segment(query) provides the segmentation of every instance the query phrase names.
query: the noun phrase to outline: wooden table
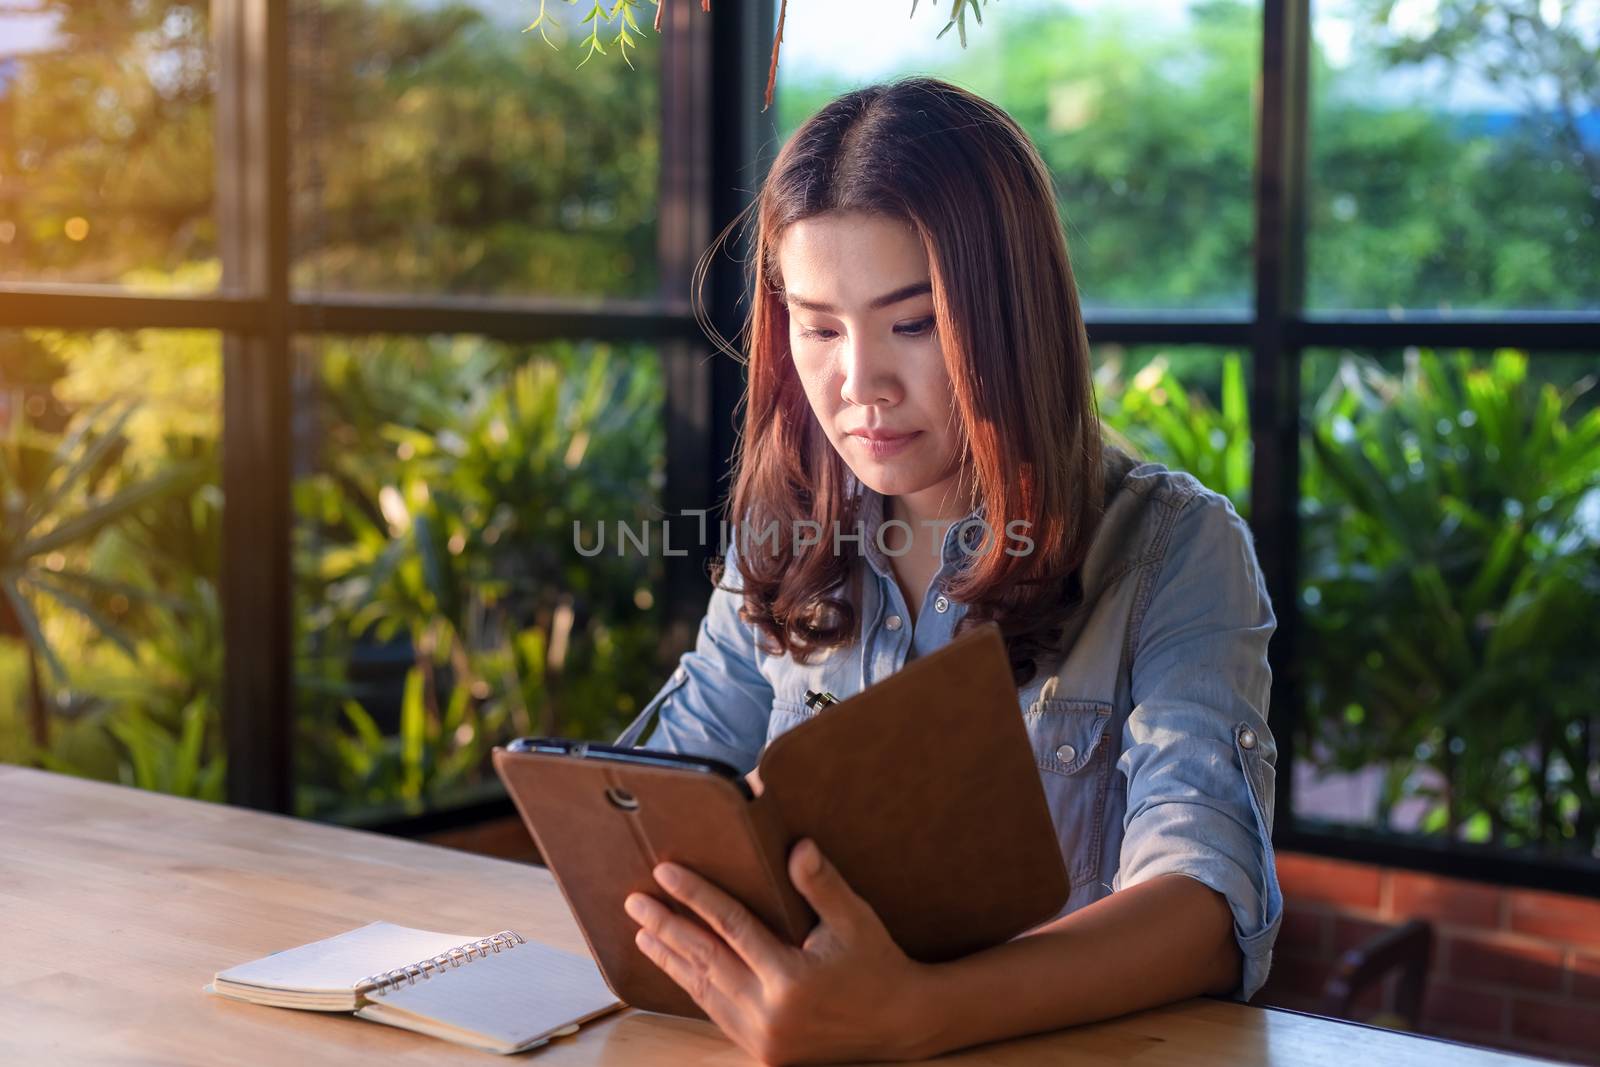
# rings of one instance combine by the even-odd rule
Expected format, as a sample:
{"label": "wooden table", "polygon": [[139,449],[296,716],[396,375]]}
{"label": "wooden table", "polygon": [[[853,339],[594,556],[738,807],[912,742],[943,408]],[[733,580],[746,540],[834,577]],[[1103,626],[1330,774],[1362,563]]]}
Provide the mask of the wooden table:
{"label": "wooden table", "polygon": [[[291,1011],[227,1001],[200,992],[216,970],[378,919],[424,928],[485,933],[507,928],[566,950],[586,952],[581,936],[548,872],[538,868],[400,839],[0,764],[0,1062],[8,1064],[282,1064],[506,1062],[502,1058],[342,1015]],[[1203,999],[1095,1025],[985,1046],[939,1060],[969,1064],[1071,1063],[1164,1065],[1325,1064],[1527,1064],[1527,1059],[1288,1012]],[[747,1064],[753,1062],[710,1024],[629,1010],[614,1014],[523,1058],[544,1067],[580,1064]]]}

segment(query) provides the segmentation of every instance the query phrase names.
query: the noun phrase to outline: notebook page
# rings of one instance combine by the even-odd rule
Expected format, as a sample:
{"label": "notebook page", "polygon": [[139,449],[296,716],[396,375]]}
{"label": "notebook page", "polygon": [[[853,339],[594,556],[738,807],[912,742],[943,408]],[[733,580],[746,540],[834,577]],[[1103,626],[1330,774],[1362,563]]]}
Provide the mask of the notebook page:
{"label": "notebook page", "polygon": [[322,940],[284,950],[218,973],[216,979],[267,988],[312,992],[349,992],[364,978],[426,959],[479,939],[473,936],[415,929],[379,921]]}
{"label": "notebook page", "polygon": [[621,1003],[608,988],[597,966],[590,959],[530,941],[410,984],[403,984],[370,1001],[374,1006],[405,1011],[514,1047],[604,1012]]}

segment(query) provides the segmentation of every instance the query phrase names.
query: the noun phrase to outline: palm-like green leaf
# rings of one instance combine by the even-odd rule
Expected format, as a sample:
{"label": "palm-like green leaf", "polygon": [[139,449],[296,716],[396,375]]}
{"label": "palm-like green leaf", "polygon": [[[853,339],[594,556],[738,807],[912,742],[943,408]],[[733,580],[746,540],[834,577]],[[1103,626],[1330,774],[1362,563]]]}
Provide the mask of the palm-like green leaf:
{"label": "palm-like green leaf", "polygon": [[[53,488],[30,503],[25,513],[22,533],[25,537],[41,521],[52,514],[78,486],[79,482],[116,449],[125,443],[122,433],[139,405],[129,403],[113,420],[110,426],[98,434],[82,452],[62,468]],[[73,456],[85,434],[96,428],[102,413],[113,409],[114,401],[106,401],[92,409],[62,443],[56,454],[58,460]]]}
{"label": "palm-like green leaf", "polygon": [[18,550],[22,556],[37,557],[72,546],[93,536],[112,524],[122,521],[144,506],[167,499],[176,494],[193,488],[207,471],[203,464],[189,463],[172,466],[151,477],[119,491],[110,498],[94,504],[86,511],[60,521],[45,533],[22,543]]}

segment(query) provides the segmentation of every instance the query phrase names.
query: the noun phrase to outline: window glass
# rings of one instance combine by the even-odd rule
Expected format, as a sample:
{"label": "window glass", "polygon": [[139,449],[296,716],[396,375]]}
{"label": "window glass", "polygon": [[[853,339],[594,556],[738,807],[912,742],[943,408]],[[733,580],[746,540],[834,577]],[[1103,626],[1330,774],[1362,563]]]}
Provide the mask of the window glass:
{"label": "window glass", "polygon": [[214,204],[213,128],[214,66],[211,53],[208,2],[72,3],[61,0],[39,0],[33,3],[0,5],[0,282],[114,284],[141,291],[201,291],[215,289],[219,281]]}
{"label": "window glass", "polygon": [[547,18],[562,21],[566,44],[556,51],[535,32],[523,33],[539,5],[499,2],[440,4],[423,0],[296,0],[292,21],[293,283],[298,290],[515,295],[653,297],[661,286],[656,264],[660,105],[660,41],[645,23],[629,69],[612,46],[577,70],[585,53],[580,9],[552,3]]}
{"label": "window glass", "polygon": [[90,333],[0,330],[0,762],[29,763],[57,771],[216,801],[225,798],[225,773],[220,721],[221,629],[217,590],[222,499],[219,486],[220,338],[206,331],[101,331]]}
{"label": "window glass", "polygon": [[1600,83],[1593,58],[1600,49],[1600,5],[1572,0],[1527,3],[1504,0],[1315,0],[1314,13],[1307,254],[1307,301],[1312,309],[1573,310],[1600,308]]}
{"label": "window glass", "polygon": [[1204,486],[1229,498],[1241,515],[1248,517],[1253,454],[1248,407],[1250,359],[1248,352],[1209,346],[1102,345],[1094,349],[1096,395],[1108,440],[1132,452],[1141,459],[1193,474]]}
{"label": "window glass", "polygon": [[1600,680],[1593,668],[1598,647],[1593,622],[1600,614],[1600,413],[1594,356],[1411,350],[1400,352],[1317,351],[1307,361],[1301,580],[1303,713],[1297,722],[1293,817],[1299,825],[1532,850],[1574,860],[1600,857]]}
{"label": "window glass", "polygon": [[[656,657],[663,613],[655,595],[663,579],[659,501],[664,468],[663,377],[656,352],[648,346],[589,343],[512,346],[466,337],[307,339],[301,346],[296,392],[294,565],[296,574],[297,811],[304,815],[366,822],[502,794],[488,758],[491,747],[521,734],[615,737],[666,673]],[[651,552],[618,544],[618,522],[655,539]]]}

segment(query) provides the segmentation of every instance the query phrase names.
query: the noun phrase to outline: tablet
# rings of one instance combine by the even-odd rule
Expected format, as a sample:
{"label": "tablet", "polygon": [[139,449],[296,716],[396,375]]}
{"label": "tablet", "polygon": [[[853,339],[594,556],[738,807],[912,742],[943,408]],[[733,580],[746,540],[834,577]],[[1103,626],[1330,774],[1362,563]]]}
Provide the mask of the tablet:
{"label": "tablet", "polygon": [[624,912],[624,901],[631,892],[644,892],[703,927],[703,920],[660,888],[652,873],[655,864],[669,860],[691,868],[741,901],[776,934],[798,946],[817,920],[787,878],[787,846],[739,770],[714,759],[553,738],[523,738],[493,752],[496,768],[564,896],[608,985],[619,998],[635,1008],[705,1019],[705,1014],[691,997],[637,947],[633,938],[639,924]]}
{"label": "tablet", "polygon": [[808,836],[882,920],[890,936],[913,959],[934,964],[993,946],[1056,916],[1068,901],[1069,880],[998,626],[984,623],[854,695],[818,710],[767,744],[757,764],[764,788],[753,799],[743,775],[727,764],[702,757],[537,737],[493,750],[494,764],[570,906],[612,991],[634,1007],[704,1018],[697,1004],[633,944],[638,925],[622,908],[628,893],[645,892],[700,924],[699,918],[660,889],[650,872],[658,862],[673,861],[694,870],[746,905],[779,939],[800,946],[817,919],[788,878],[788,852]]}

